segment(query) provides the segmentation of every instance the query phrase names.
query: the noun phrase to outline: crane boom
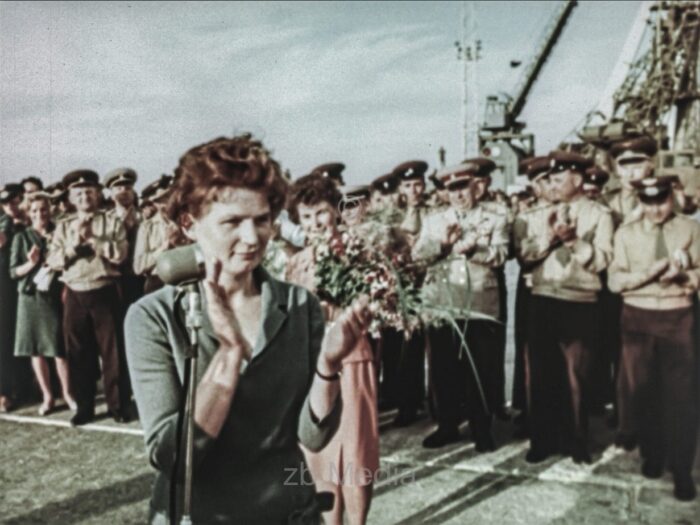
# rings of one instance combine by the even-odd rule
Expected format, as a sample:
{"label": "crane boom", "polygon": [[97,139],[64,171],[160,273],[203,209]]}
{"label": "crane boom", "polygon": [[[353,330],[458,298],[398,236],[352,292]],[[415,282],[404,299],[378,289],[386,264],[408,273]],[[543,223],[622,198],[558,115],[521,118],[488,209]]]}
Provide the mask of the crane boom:
{"label": "crane boom", "polygon": [[545,37],[541,40],[537,50],[524,72],[523,79],[516,90],[516,95],[513,100],[510,110],[511,122],[515,121],[525,106],[528,96],[544,65],[549,57],[561,34],[573,10],[577,4],[577,0],[565,0],[561,4],[548,23],[545,29]]}

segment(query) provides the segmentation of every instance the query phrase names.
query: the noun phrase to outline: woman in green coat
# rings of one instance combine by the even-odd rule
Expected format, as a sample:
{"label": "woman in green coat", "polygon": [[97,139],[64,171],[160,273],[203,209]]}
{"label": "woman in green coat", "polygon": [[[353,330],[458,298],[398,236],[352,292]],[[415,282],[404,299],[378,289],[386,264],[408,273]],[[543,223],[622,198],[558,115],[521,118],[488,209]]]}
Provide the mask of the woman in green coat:
{"label": "woman in green coat", "polygon": [[15,357],[31,357],[32,367],[42,392],[43,402],[39,409],[39,415],[46,415],[54,408],[54,400],[50,380],[47,358],[54,358],[64,400],[73,411],[77,407],[70,392],[67,363],[65,357],[61,325],[62,314],[61,307],[61,284],[54,278],[46,292],[39,290],[34,280],[45,262],[49,235],[54,228],[50,220],[50,204],[47,196],[43,194],[35,194],[30,198],[28,211],[31,225],[15,235],[12,242],[10,262],[10,274],[17,282],[18,302],[16,332],[14,351]]}

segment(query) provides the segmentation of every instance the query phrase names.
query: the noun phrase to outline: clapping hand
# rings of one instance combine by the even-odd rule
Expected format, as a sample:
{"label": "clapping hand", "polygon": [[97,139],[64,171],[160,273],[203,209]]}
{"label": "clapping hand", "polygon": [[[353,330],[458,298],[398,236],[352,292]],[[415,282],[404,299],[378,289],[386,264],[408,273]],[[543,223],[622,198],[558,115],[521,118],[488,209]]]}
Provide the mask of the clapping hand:
{"label": "clapping hand", "polygon": [[229,352],[234,356],[241,359],[250,360],[252,356],[252,350],[240,331],[239,325],[226,294],[220,283],[222,264],[219,260],[206,262],[206,278],[204,282],[204,286],[207,302],[207,312],[214,332],[221,345],[222,350]]}
{"label": "clapping hand", "polygon": [[41,251],[38,245],[33,245],[31,249],[29,251],[27,255],[28,260],[33,266],[37,265],[41,258]]}
{"label": "clapping hand", "polygon": [[549,216],[548,223],[550,228],[549,232],[551,241],[559,241],[563,243],[568,243],[576,239],[577,234],[576,231],[576,221],[574,220],[562,222],[557,211],[553,211]]}
{"label": "clapping hand", "polygon": [[685,275],[683,271],[676,261],[671,261],[668,266],[665,272],[659,277],[659,281],[664,284],[669,284],[673,282],[679,282],[684,280]]}
{"label": "clapping hand", "polygon": [[461,255],[465,255],[469,256],[473,253],[477,246],[477,236],[474,232],[470,232],[464,236],[464,238],[455,243],[453,247],[453,252]]}
{"label": "clapping hand", "polygon": [[443,236],[441,240],[441,244],[445,247],[450,247],[454,245],[461,238],[462,234],[462,229],[459,224],[455,223],[448,225],[445,229]]}

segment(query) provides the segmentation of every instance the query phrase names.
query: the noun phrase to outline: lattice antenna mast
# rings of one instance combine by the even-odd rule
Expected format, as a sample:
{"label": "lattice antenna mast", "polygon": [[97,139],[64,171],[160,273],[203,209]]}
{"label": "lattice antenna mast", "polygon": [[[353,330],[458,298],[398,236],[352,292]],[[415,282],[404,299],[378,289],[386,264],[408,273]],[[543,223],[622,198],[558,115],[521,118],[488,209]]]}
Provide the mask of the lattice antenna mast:
{"label": "lattice antenna mast", "polygon": [[479,153],[479,119],[478,86],[478,69],[477,64],[481,57],[481,42],[478,38],[477,33],[476,7],[474,1],[464,1],[462,7],[462,27],[463,33],[461,42],[455,42],[458,54],[458,59],[463,62],[463,103],[462,108],[464,157],[476,157]]}

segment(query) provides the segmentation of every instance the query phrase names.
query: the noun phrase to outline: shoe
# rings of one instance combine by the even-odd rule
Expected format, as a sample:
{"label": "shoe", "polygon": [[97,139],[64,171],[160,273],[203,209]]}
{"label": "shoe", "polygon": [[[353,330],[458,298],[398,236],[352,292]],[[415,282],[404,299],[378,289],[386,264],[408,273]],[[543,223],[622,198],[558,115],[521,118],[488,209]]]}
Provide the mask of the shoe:
{"label": "shoe", "polygon": [[511,420],[511,415],[508,410],[505,406],[498,408],[494,413],[495,417],[501,421],[506,422],[512,421]]}
{"label": "shoe", "polygon": [[588,450],[587,444],[583,442],[575,443],[572,449],[571,456],[574,463],[579,464],[592,464],[592,459]]}
{"label": "shoe", "polygon": [[634,450],[637,446],[637,440],[635,436],[626,435],[624,434],[618,433],[615,438],[614,443],[616,447],[625,449],[626,451],[630,451]]}
{"label": "shoe", "polygon": [[92,422],[94,419],[94,411],[81,411],[79,408],[75,415],[71,418],[70,422],[72,426],[78,426],[86,424]]}
{"label": "shoe", "polygon": [[69,399],[64,398],[64,400],[69,410],[73,412],[77,412],[78,407],[76,401],[71,398],[67,398]]}
{"label": "shoe", "polygon": [[125,411],[119,410],[111,410],[110,409],[109,414],[116,423],[127,423],[131,420],[130,419],[128,415]]}
{"label": "shoe", "polygon": [[38,410],[38,415],[43,416],[45,416],[49,414],[54,408],[54,400],[48,400],[50,401],[45,401],[43,402]]}
{"label": "shoe", "polygon": [[490,432],[485,432],[475,438],[475,450],[480,453],[492,452],[496,450],[495,444]]}
{"label": "shoe", "polygon": [[543,450],[539,450],[534,448],[530,448],[525,457],[526,462],[533,464],[540,463],[548,459],[552,454],[552,453]]}
{"label": "shoe", "polygon": [[459,441],[461,437],[457,428],[455,427],[447,429],[443,427],[438,427],[438,429],[424,439],[421,445],[425,448],[440,448],[449,444]]}
{"label": "shoe", "polygon": [[416,411],[399,411],[397,416],[392,423],[394,427],[405,427],[409,426],[417,420]]}
{"label": "shoe", "polygon": [[680,501],[691,501],[695,499],[697,494],[694,482],[690,474],[684,474],[682,475],[674,475],[674,497]]}
{"label": "shoe", "polygon": [[663,475],[663,465],[647,460],[644,460],[642,465],[641,472],[644,477],[648,479],[660,479]]}

